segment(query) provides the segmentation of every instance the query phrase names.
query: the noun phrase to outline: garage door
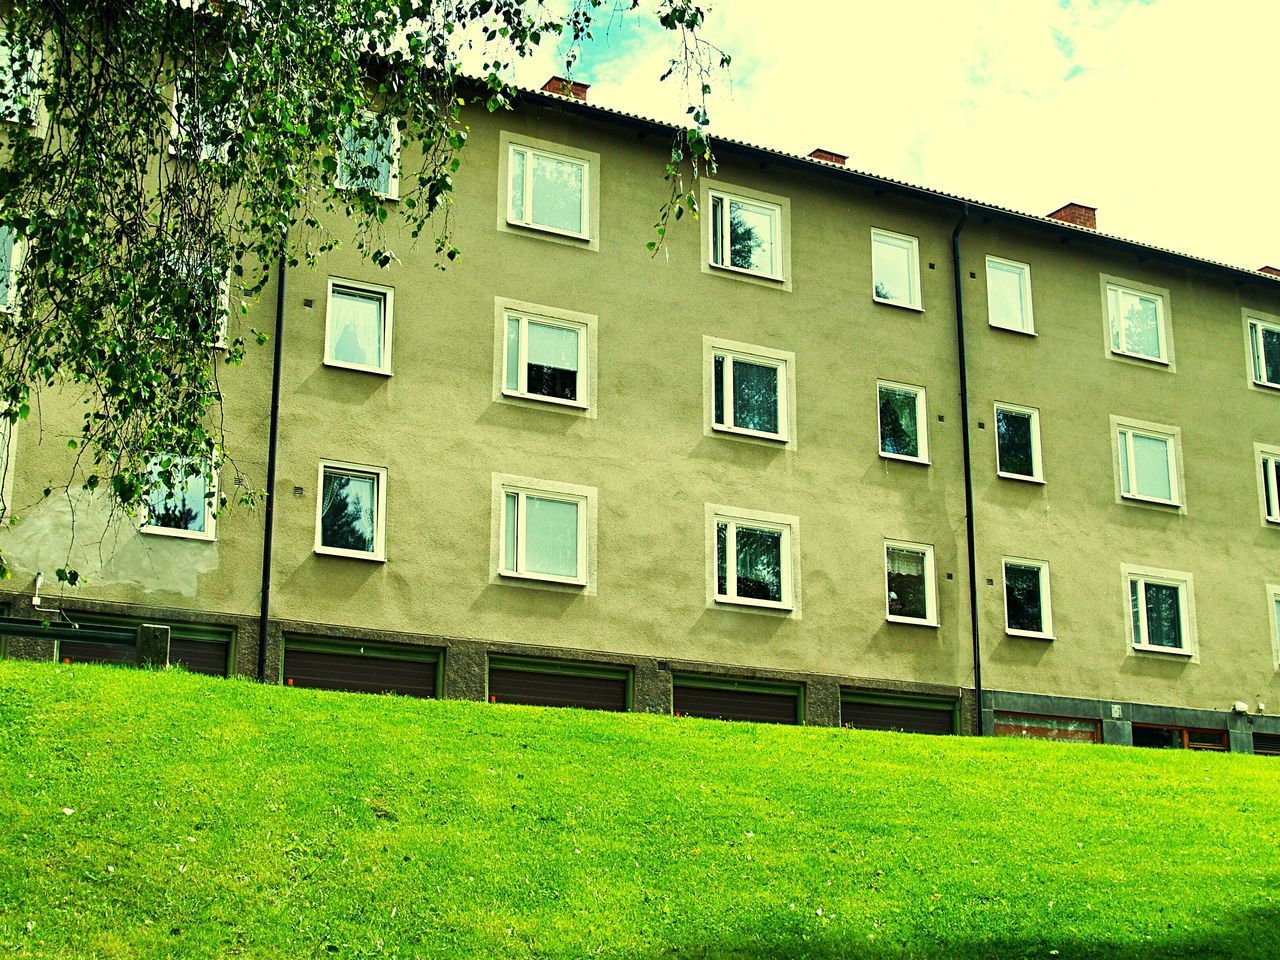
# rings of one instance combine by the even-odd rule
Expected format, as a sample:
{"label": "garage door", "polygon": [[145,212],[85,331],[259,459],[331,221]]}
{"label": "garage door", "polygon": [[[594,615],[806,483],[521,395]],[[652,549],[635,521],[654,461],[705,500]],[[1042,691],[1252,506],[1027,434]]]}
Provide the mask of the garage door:
{"label": "garage door", "polygon": [[59,642],[57,656],[60,663],[90,663],[137,664],[136,644],[131,644],[64,639]]}
{"label": "garage door", "polygon": [[621,711],[629,709],[630,670],[586,664],[570,664],[551,661],[491,657],[489,661],[488,696],[489,702]]}
{"label": "garage door", "polygon": [[712,680],[701,678],[673,678],[673,711],[675,715],[734,721],[747,721],[786,724],[798,724],[801,718],[801,690],[798,686],[765,684],[748,681]]}
{"label": "garage door", "polygon": [[939,735],[952,735],[956,733],[957,702],[952,700],[844,694],[841,705],[841,722],[843,726],[864,729],[892,731]]}
{"label": "garage door", "polygon": [[996,736],[1004,736],[1095,743],[1101,742],[1100,721],[1091,719],[1068,718],[1005,712],[996,712],[994,716],[994,732]]}
{"label": "garage door", "polygon": [[[228,676],[231,651],[235,634],[233,627],[175,622],[164,619],[130,617],[101,614],[77,614],[73,615],[77,622],[87,625],[127,628],[136,631],[137,627],[145,623],[168,626],[170,630],[170,663],[194,673],[219,676]],[[127,662],[134,662],[132,647]]]}
{"label": "garage door", "polygon": [[288,686],[366,693],[392,693],[407,696],[430,698],[437,695],[439,658],[437,652],[388,646],[319,644],[286,637],[282,669],[282,682]]}
{"label": "garage door", "polygon": [[1280,756],[1280,733],[1271,733],[1253,732],[1253,750],[1256,755]]}

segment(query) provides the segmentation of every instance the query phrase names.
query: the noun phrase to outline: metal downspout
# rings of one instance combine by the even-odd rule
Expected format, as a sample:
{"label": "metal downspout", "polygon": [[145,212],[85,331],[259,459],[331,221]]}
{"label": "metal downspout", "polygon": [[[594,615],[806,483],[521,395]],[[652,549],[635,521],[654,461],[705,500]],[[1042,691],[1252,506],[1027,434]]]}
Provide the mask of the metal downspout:
{"label": "metal downspout", "polygon": [[271,397],[265,508],[257,673],[257,678],[261,683],[266,681],[266,650],[269,620],[274,512],[276,493],[276,474],[282,361],[287,260],[282,250],[278,266],[277,301],[275,322]]}

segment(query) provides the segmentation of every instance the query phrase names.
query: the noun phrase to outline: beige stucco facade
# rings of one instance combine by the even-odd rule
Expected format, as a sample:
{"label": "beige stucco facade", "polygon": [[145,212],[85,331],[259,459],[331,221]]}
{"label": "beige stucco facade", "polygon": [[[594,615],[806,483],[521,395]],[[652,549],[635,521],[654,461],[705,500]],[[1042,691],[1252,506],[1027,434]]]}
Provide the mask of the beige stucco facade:
{"label": "beige stucco facade", "polygon": [[[706,222],[676,224],[656,257],[644,249],[667,187],[660,176],[669,141],[663,130],[536,96],[512,114],[475,115],[456,189],[452,229],[463,260],[440,272],[429,247],[394,237],[400,263],[379,271],[349,247],[287,274],[270,619],[294,631],[540,651],[623,662],[678,661],[737,676],[824,677],[822,682],[971,692],[975,687],[952,243],[961,204],[725,143],[711,185],[745,196],[783,199],[781,280],[768,282],[708,266]],[[988,690],[1227,712],[1235,701],[1280,718],[1280,678],[1269,584],[1280,582],[1280,528],[1260,517],[1256,444],[1280,445],[1280,392],[1253,387],[1246,373],[1241,310],[1280,314],[1280,282],[1191,264],[1043,221],[972,210],[959,237],[965,337],[982,683]],[[263,512],[232,508],[219,515],[214,542],[148,536],[121,519],[104,537],[80,519],[74,560],[89,580],[77,589],[54,589],[50,572],[66,562],[68,507],[64,498],[41,501],[40,489],[66,475],[76,408],[72,398],[45,395],[41,423],[19,426],[13,460],[14,501],[23,520],[6,537],[16,611],[43,570],[47,604],[122,609],[152,617],[212,616],[243,625],[235,669],[253,670],[263,545]],[[590,489],[589,580],[582,588],[498,576],[495,476],[525,477]],[[590,384],[586,411],[502,396],[499,311],[505,302],[581,320],[590,332]],[[795,518],[795,603],[789,612],[718,604],[710,588],[712,537],[708,504]],[[710,430],[707,343],[724,341],[789,356],[791,433],[784,444]],[[510,142],[563,151],[590,164],[591,238],[579,241],[507,224],[504,187]],[[386,469],[385,562],[319,555],[315,547],[319,463],[325,459]],[[394,288],[393,353],[390,376],[325,365],[326,294],[331,276]],[[1190,658],[1133,650],[1122,564],[1191,573],[1196,650]],[[1179,508],[1140,504],[1119,498],[1112,418],[1177,427],[1185,495]],[[1109,345],[1103,276],[1163,291],[1175,362],[1158,365],[1114,357]],[[252,347],[244,366],[225,373],[228,451],[260,486],[265,479],[272,354]],[[938,625],[887,622],[884,541],[933,545]],[[1005,634],[1001,557],[1035,558],[1050,563],[1054,640]],[[929,464],[882,458],[877,435],[877,380],[926,388]],[[1000,401],[1039,409],[1045,483],[997,477],[993,405]],[[872,299],[872,228],[918,238],[922,311]],[[1035,337],[988,326],[986,256],[1030,264]],[[276,310],[273,290],[251,305],[248,323],[269,329]]]}

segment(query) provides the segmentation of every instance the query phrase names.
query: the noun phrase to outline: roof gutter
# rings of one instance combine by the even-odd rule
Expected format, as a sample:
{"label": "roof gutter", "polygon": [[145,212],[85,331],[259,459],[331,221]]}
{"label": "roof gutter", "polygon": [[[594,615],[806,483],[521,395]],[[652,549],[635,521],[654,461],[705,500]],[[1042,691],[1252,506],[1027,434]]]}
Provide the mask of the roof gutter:
{"label": "roof gutter", "polygon": [[963,284],[960,259],[960,235],[970,217],[970,205],[964,202],[961,206],[961,216],[954,229],[951,237],[957,357],[959,385],[966,537],[969,613],[972,643],[973,676],[976,713],[974,735],[983,735],[983,696],[977,573],[976,565],[975,526],[971,447],[971,425],[969,412],[967,366],[963,296]]}
{"label": "roof gutter", "polygon": [[287,245],[287,228],[278,265],[276,317],[275,321],[266,489],[263,550],[261,565],[261,603],[259,616],[257,674],[258,682],[266,682],[266,652],[268,635],[271,588],[271,570],[272,556],[280,405],[287,261],[283,245]]}

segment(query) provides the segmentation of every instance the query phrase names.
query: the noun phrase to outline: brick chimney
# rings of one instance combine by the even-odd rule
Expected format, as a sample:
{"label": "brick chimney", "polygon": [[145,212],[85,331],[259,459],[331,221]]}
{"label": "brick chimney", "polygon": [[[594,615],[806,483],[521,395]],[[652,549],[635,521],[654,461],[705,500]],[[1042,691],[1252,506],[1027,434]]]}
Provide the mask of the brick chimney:
{"label": "brick chimney", "polygon": [[553,76],[540,88],[544,92],[564,96],[583,101],[587,101],[587,92],[589,88],[589,84],[569,80],[559,76]]}
{"label": "brick chimney", "polygon": [[1273,266],[1267,265],[1259,268],[1257,272],[1280,278],[1280,268]]}
{"label": "brick chimney", "polygon": [[809,153],[808,157],[814,159],[837,165],[843,166],[847,164],[848,156],[822,148],[816,148]]}
{"label": "brick chimney", "polygon": [[1097,230],[1096,217],[1096,208],[1071,202],[1048,214],[1047,218],[1087,228],[1093,230]]}

